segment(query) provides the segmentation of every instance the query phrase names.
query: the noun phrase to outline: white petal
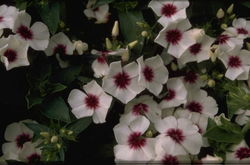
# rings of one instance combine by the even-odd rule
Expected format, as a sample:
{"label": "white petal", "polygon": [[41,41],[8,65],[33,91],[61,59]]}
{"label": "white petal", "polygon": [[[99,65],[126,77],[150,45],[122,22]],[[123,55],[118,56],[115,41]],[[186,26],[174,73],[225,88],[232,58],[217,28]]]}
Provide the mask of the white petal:
{"label": "white petal", "polygon": [[140,116],[138,117],[129,124],[130,127],[133,132],[141,132],[143,134],[148,128],[150,123],[148,119],[147,118],[143,116]]}
{"label": "white petal", "polygon": [[244,72],[244,70],[243,69],[239,67],[240,68],[235,68],[229,67],[226,72],[225,77],[226,77],[233,81],[234,80],[238,77],[236,76],[238,76]]}
{"label": "white petal", "polygon": [[123,145],[127,144],[129,135],[133,132],[131,130],[128,126],[126,122],[120,122],[122,123],[118,123],[113,129],[113,133],[114,131],[115,138],[118,144],[125,144]]}
{"label": "white petal", "polygon": [[93,118],[93,122],[97,124],[100,123],[105,123],[106,121],[106,117],[108,110],[108,109],[101,107],[99,107],[94,110]]}
{"label": "white petal", "polygon": [[147,156],[148,157],[151,159],[155,158],[156,154],[155,155],[155,150],[154,148],[156,143],[156,139],[154,138],[146,138],[146,144],[143,148],[142,146],[142,149]]}
{"label": "white petal", "polygon": [[102,88],[99,86],[95,80],[92,80],[92,81],[83,86],[83,88],[87,94],[92,94],[98,97],[98,99],[100,95],[104,92]]}
{"label": "white petal", "polygon": [[94,112],[94,110],[88,109],[85,104],[83,105],[82,105],[73,109],[72,110],[71,112],[75,115],[77,119],[85,117],[92,116]]}
{"label": "white petal", "polygon": [[84,104],[84,100],[87,96],[87,95],[78,89],[75,89],[71,90],[71,91],[68,97],[68,102],[72,108],[75,108],[80,106]]}
{"label": "white petal", "polygon": [[155,13],[156,15],[160,17],[161,15],[162,17],[161,8],[162,10],[162,5],[159,1],[151,0],[149,4],[148,3],[148,7],[152,8],[152,9]]}
{"label": "white petal", "polygon": [[190,154],[195,155],[199,153],[202,145],[203,145],[202,142],[202,137],[199,133],[195,133],[195,134],[187,136],[184,141],[184,142],[181,143],[184,147]]}

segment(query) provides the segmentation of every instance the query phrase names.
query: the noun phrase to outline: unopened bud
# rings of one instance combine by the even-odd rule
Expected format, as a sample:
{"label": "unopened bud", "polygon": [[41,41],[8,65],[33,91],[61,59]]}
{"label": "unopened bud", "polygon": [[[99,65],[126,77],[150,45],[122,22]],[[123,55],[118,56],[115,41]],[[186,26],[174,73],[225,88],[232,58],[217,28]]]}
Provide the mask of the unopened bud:
{"label": "unopened bud", "polygon": [[152,131],[147,131],[146,133],[146,137],[149,138],[153,137],[153,135]]}
{"label": "unopened bud", "polygon": [[214,87],[215,85],[215,81],[212,79],[211,78],[208,82],[208,86],[210,87]]}
{"label": "unopened bud", "polygon": [[229,14],[232,13],[234,5],[235,4],[231,4],[227,10],[228,15]]}
{"label": "unopened bud", "polygon": [[178,66],[173,62],[171,62],[171,69],[174,71],[178,70]]}
{"label": "unopened bud", "polygon": [[67,134],[70,135],[74,134],[73,133],[73,131],[69,130]]}
{"label": "unopened bud", "polygon": [[222,25],[221,23],[221,29],[226,29],[227,28],[227,24],[223,23]]}
{"label": "unopened bud", "polygon": [[107,38],[106,39],[106,46],[108,50],[111,50],[112,49],[112,45],[111,41]]}
{"label": "unopened bud", "polygon": [[205,81],[206,80],[208,79],[208,76],[206,75],[201,75],[200,78]]}
{"label": "unopened bud", "polygon": [[223,74],[219,74],[215,77],[218,79],[221,79],[224,75]]}
{"label": "unopened bud", "polygon": [[55,135],[51,138],[50,142],[51,140],[51,143],[56,143],[58,140],[58,136],[55,136]]}
{"label": "unopened bud", "polygon": [[62,29],[63,28],[65,27],[65,23],[62,21],[60,21],[59,25]]}
{"label": "unopened bud", "polygon": [[50,133],[48,132],[40,132],[40,135],[46,138],[50,137]]}
{"label": "unopened bud", "polygon": [[218,19],[219,17],[219,19],[224,17],[224,11],[220,8],[217,13],[216,15]]}
{"label": "unopened bud", "polygon": [[233,19],[235,18],[235,14],[233,14],[228,18]]}
{"label": "unopened bud", "polygon": [[44,143],[45,145],[50,144],[50,141],[45,141]]}
{"label": "unopened bud", "polygon": [[118,45],[116,49],[117,52],[120,48],[121,46],[122,45]]}
{"label": "unopened bud", "polygon": [[63,127],[60,131],[63,135],[66,131]]}
{"label": "unopened bud", "polygon": [[132,49],[138,42],[138,40],[136,40],[128,44],[129,48]]}
{"label": "unopened bud", "polygon": [[196,28],[192,29],[192,32],[196,40],[200,40],[205,34],[205,31],[202,29],[201,29]]}
{"label": "unopened bud", "polygon": [[112,36],[117,37],[119,34],[119,26],[118,21],[115,21],[112,31]]}
{"label": "unopened bud", "polygon": [[60,149],[62,145],[58,143],[56,144],[58,148],[59,149]]}
{"label": "unopened bud", "polygon": [[243,97],[243,100],[247,102],[249,102],[250,100],[250,96],[247,94],[246,93]]}
{"label": "unopened bud", "polygon": [[80,55],[84,54],[82,53],[88,50],[88,44],[79,40],[74,42],[74,46],[77,51],[79,55]]}
{"label": "unopened bud", "polygon": [[250,51],[250,43],[248,42],[246,42],[246,46],[248,51]]}
{"label": "unopened bud", "polygon": [[142,31],[141,35],[144,37],[147,37],[148,36],[148,32],[146,31]]}
{"label": "unopened bud", "polygon": [[123,52],[121,58],[123,62],[125,62],[129,60],[129,51],[127,50]]}
{"label": "unopened bud", "polygon": [[137,25],[142,28],[144,27],[144,24],[141,22],[136,22]]}

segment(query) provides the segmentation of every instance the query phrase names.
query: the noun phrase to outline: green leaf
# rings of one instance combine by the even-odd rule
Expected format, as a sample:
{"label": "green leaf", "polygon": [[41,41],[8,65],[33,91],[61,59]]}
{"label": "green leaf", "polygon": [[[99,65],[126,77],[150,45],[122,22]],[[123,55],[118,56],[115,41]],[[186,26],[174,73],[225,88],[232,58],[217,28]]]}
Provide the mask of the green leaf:
{"label": "green leaf", "polygon": [[91,117],[87,117],[81,118],[76,120],[71,123],[68,124],[64,127],[68,130],[72,130],[73,132],[73,136],[76,136],[88,127],[92,121],[92,117],[90,116]]}
{"label": "green leaf", "polygon": [[27,1],[23,1],[19,2],[17,1],[15,5],[15,7],[19,9],[19,11],[25,10],[27,6]]}
{"label": "green leaf", "polygon": [[63,90],[67,88],[67,87],[59,83],[54,83],[56,84],[49,84],[46,88],[46,92],[50,94],[52,94]]}
{"label": "green leaf", "polygon": [[59,2],[49,2],[49,3],[41,5],[42,4],[35,4],[36,8],[45,24],[47,25],[52,35],[54,35],[56,33],[58,26],[60,18],[60,7]]}
{"label": "green leaf", "polygon": [[207,129],[206,130],[213,128],[211,127],[216,127],[217,125],[215,121],[213,119],[209,118],[208,119]]}
{"label": "green leaf", "polygon": [[143,43],[142,45],[144,39],[141,35],[141,31],[136,23],[137,22],[142,22],[144,19],[142,13],[139,11],[118,11],[119,21],[121,29],[121,31],[125,39],[125,41],[129,43],[134,41],[137,40],[138,40],[138,42],[132,50],[136,52],[137,54],[141,54],[143,46]]}
{"label": "green leaf", "polygon": [[63,85],[67,86],[74,81],[81,71],[82,67],[82,65],[78,66],[73,66],[66,68],[60,68],[57,70],[55,70],[55,71],[51,77],[51,83],[61,83]]}
{"label": "green leaf", "polygon": [[246,1],[242,2],[238,2],[248,8],[250,8],[250,1]]}
{"label": "green leaf", "polygon": [[232,123],[224,118],[224,117],[221,116],[220,118],[222,125],[219,127],[221,127],[227,131],[227,132],[231,132],[236,134],[240,134],[241,132],[241,128],[238,124]]}
{"label": "green leaf", "polygon": [[40,135],[40,132],[49,132],[50,130],[49,128],[43,125],[36,123],[27,123],[23,122],[25,125],[26,126],[35,133],[34,134],[32,141],[34,142],[41,138],[42,138],[44,137]]}
{"label": "green leaf", "polygon": [[39,92],[38,94],[38,92],[33,90],[34,89],[29,89],[29,90],[26,96],[25,97],[27,104],[27,108],[29,109],[35,105],[41,104],[44,99],[44,97],[41,97]]}
{"label": "green leaf", "polygon": [[59,153],[60,159],[61,161],[65,161],[65,152],[63,148],[60,148]]}
{"label": "green leaf", "polygon": [[43,100],[43,102],[41,104],[36,106],[41,112],[42,113],[46,116],[50,118],[62,121],[68,123],[70,122],[70,118],[68,108],[64,100],[59,96],[50,96]]}
{"label": "green leaf", "polygon": [[79,76],[76,78],[81,81],[81,84],[85,84],[88,83],[94,79],[92,79],[87,77]]}
{"label": "green leaf", "polygon": [[94,9],[100,6],[114,2],[116,0],[96,0],[96,2],[92,8],[93,9]]}
{"label": "green leaf", "polygon": [[203,137],[205,137],[209,138],[218,142],[233,143],[239,143],[242,139],[243,141],[244,136],[242,134],[238,134],[230,133],[218,126],[214,127],[211,127],[213,128],[207,130],[203,135]]}

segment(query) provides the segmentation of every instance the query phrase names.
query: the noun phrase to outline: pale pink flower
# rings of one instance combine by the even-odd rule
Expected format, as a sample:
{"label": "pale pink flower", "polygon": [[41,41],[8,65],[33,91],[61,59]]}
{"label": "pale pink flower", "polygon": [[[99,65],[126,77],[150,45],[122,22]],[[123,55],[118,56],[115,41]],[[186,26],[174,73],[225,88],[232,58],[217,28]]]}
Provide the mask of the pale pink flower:
{"label": "pale pink flower", "polygon": [[50,34],[49,31],[48,27],[42,22],[37,21],[31,26],[30,27],[31,21],[31,16],[23,10],[24,11],[20,11],[15,18],[14,25],[12,30],[20,40],[25,41],[26,41],[30,44],[28,45],[35,50],[44,50],[47,48],[49,41]]}
{"label": "pale pink flower", "polygon": [[229,27],[224,30],[230,33],[237,38],[245,39],[246,38],[250,37],[250,21],[245,20],[247,19],[241,18],[235,18],[232,23],[233,27]]}
{"label": "pale pink flower", "polygon": [[239,164],[244,163],[249,164],[250,162],[250,149],[245,140],[243,139],[240,143],[231,145],[228,149],[234,152],[226,152],[226,159],[225,163],[235,163]]}
{"label": "pale pink flower", "polygon": [[44,142],[40,139],[34,143],[28,142],[27,142],[23,145],[23,149],[21,153],[19,155],[19,159],[23,162],[27,163],[28,164],[34,164],[39,163],[41,162],[41,158],[42,152],[41,148],[36,148],[39,144],[40,143]]}
{"label": "pale pink flower", "polygon": [[137,60],[139,67],[139,84],[147,89],[156,96],[160,95],[158,94],[162,91],[163,85],[161,84],[165,84],[167,82],[169,73],[167,68],[164,66],[163,61],[159,55],[156,55],[156,56],[149,58],[145,59],[145,61],[143,60],[143,56],[142,56],[139,58]]}
{"label": "pale pink flower", "polygon": [[226,68],[227,70],[225,74],[225,78],[226,77],[233,81],[233,80],[237,79],[238,80],[247,80],[249,75],[250,63],[250,51],[243,49],[242,50],[242,45],[236,45],[233,49],[227,52],[222,52],[218,58],[220,59]]}
{"label": "pale pink flower", "polygon": [[106,122],[106,117],[107,113],[112,101],[112,97],[105,93],[101,87],[97,84],[95,80],[93,80],[87,84],[83,86],[83,91],[84,89],[85,93],[78,89],[73,89],[70,93],[68,97],[68,102],[69,104],[72,108],[72,112],[76,117],[77,119],[89,116],[92,116],[94,123],[99,124],[97,123],[102,123]]}
{"label": "pale pink flower", "polygon": [[19,40],[17,40],[15,36],[11,35],[10,34],[8,38],[1,38],[0,41],[0,46],[1,62],[3,62],[6,68],[6,70],[9,70],[16,67],[25,66],[29,66],[30,64],[27,55],[27,53],[29,46],[27,42],[23,42]]}
{"label": "pale pink flower", "polygon": [[114,132],[115,138],[118,144],[114,146],[114,150],[115,160],[116,163],[145,163],[155,158],[155,150],[154,148],[156,140],[155,138],[143,138],[142,136],[148,128],[150,123],[148,119],[144,116],[140,116],[128,124],[126,122],[122,122],[116,125],[113,130]]}
{"label": "pale pink flower", "polygon": [[243,45],[243,39],[241,38],[236,38],[234,35],[227,31],[225,31],[220,35],[219,35],[217,39],[219,42],[218,46],[219,45],[220,52],[226,51],[225,52],[232,50],[233,49],[235,49],[233,48],[237,45]]}
{"label": "pale pink flower", "polygon": [[169,116],[167,117],[166,117],[162,120],[158,120],[155,124],[155,126],[156,130],[160,133],[157,137],[161,140],[162,143],[160,145],[165,152],[169,154],[174,156],[179,155],[185,155],[189,154],[189,153],[194,155],[199,153],[202,145],[202,137],[197,126],[193,124],[192,123],[191,121],[185,118],[179,118],[177,119],[173,116]]}
{"label": "pale pink flower", "polygon": [[14,17],[18,11],[18,9],[16,7],[12,6],[7,6],[4,4],[0,6],[0,29],[2,29],[7,28],[12,29],[14,24]]}
{"label": "pale pink flower", "polygon": [[138,66],[136,62],[132,62],[122,67],[121,62],[122,61],[115,61],[117,62],[112,62],[110,65],[110,69],[107,75],[103,80],[103,82],[102,86],[104,90],[105,91],[115,97],[123,103],[125,104],[132,100],[138,94],[145,89],[145,88],[139,85],[138,80],[139,74],[139,70]]}
{"label": "pale pink flower", "polygon": [[182,1],[172,0],[165,1],[159,0],[151,0],[148,5],[148,7],[152,8],[152,9],[158,17],[160,17],[161,18],[157,21],[164,27],[167,26],[169,23],[170,22],[176,21],[187,18],[186,13],[186,9],[189,5],[189,1],[187,0]]}
{"label": "pale pink flower", "polygon": [[181,76],[181,80],[182,79],[185,86],[187,90],[192,89],[200,89],[201,87],[205,87],[207,83],[207,82],[201,79],[199,75],[200,74],[198,74],[194,71],[193,70],[189,70],[184,76]]}
{"label": "pale pink flower", "polygon": [[168,48],[168,53],[172,55],[177,58],[180,58],[184,51],[192,45],[195,44],[195,39],[191,30],[187,30],[191,27],[191,25],[188,19],[183,19],[183,20],[172,22],[167,26],[162,29],[157,36],[154,41],[165,48],[169,47]]}

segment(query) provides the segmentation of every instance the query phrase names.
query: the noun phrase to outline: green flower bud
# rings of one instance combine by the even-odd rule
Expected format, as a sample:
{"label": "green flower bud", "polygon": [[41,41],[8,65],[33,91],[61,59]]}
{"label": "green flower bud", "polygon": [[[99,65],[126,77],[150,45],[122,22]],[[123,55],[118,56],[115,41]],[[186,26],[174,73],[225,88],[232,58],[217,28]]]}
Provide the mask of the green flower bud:
{"label": "green flower bud", "polygon": [[58,140],[58,136],[54,135],[54,137],[53,135],[50,141],[52,142],[50,143],[56,143]]}
{"label": "green flower bud", "polygon": [[178,70],[178,66],[173,62],[171,62],[171,69],[174,71]]}
{"label": "green flower bud", "polygon": [[249,102],[250,100],[250,96],[247,94],[246,93],[243,97],[243,100],[247,102]]}
{"label": "green flower bud", "polygon": [[108,50],[111,50],[112,49],[112,45],[111,41],[107,38],[106,39],[106,46]]}
{"label": "green flower bud", "polygon": [[55,144],[57,145],[58,149],[60,149],[62,145],[59,143]]}
{"label": "green flower bud", "polygon": [[217,13],[216,15],[218,19],[219,17],[219,19],[224,17],[224,11],[220,8]]}
{"label": "green flower bud", "polygon": [[213,79],[210,79],[208,82],[208,86],[210,87],[214,87],[216,83],[215,82]]}
{"label": "green flower bud", "polygon": [[148,32],[146,31],[142,31],[141,35],[144,37],[147,37],[148,36]]}
{"label": "green flower bud", "polygon": [[151,132],[150,130],[146,132],[146,137],[149,138],[153,137],[153,135],[152,130]]}
{"label": "green flower bud", "polygon": [[73,133],[73,131],[69,130],[67,134],[70,135],[74,134]]}
{"label": "green flower bud", "polygon": [[206,80],[208,79],[208,76],[206,75],[201,75],[200,78],[205,81]]}
{"label": "green flower bud", "polygon": [[229,14],[232,13],[234,5],[235,4],[231,4],[227,10],[228,15]]}
{"label": "green flower bud", "polygon": [[40,135],[46,138],[49,138],[50,137],[50,133],[48,132],[40,132]]}

